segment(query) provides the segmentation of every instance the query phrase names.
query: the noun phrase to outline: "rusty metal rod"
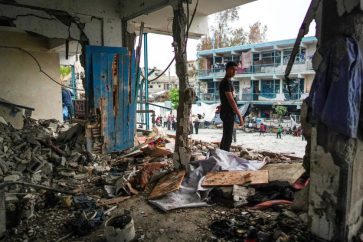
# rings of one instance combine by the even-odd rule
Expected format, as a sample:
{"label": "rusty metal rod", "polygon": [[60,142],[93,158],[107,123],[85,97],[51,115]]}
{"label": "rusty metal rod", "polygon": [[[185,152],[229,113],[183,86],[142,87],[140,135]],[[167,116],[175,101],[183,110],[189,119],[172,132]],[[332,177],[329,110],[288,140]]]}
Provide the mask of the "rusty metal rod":
{"label": "rusty metal rod", "polygon": [[291,73],[292,67],[295,61],[295,58],[299,49],[303,36],[308,33],[309,29],[309,27],[315,16],[320,4],[321,0],[312,0],[300,28],[291,54],[285,72],[284,78],[288,88],[289,94],[291,97],[291,81],[289,77],[290,73]]}

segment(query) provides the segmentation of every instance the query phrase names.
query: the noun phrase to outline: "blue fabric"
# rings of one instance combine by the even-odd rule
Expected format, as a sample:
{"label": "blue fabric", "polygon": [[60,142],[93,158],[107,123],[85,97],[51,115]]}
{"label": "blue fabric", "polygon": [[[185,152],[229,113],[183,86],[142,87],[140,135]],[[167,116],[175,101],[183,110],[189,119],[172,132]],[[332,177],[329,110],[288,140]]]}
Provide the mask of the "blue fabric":
{"label": "blue fabric", "polygon": [[63,108],[63,119],[64,121],[69,119],[69,116],[68,107],[64,105]]}
{"label": "blue fabric", "polygon": [[63,105],[70,106],[72,106],[72,95],[71,91],[64,88],[62,88],[62,101]]}
{"label": "blue fabric", "polygon": [[320,65],[315,77],[309,97],[307,101],[312,109],[313,119],[323,123],[329,128],[348,137],[356,138],[358,130],[360,108],[361,100],[363,71],[362,64],[362,56],[357,41],[349,37],[339,37],[328,44],[323,54],[324,58]]}

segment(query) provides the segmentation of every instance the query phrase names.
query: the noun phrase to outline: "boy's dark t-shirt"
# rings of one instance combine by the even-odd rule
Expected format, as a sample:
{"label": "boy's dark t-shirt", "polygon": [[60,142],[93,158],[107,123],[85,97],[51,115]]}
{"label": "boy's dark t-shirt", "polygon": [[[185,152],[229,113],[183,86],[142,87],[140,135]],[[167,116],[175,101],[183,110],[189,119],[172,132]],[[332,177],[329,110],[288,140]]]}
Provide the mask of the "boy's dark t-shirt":
{"label": "boy's dark t-shirt", "polygon": [[234,112],[226,96],[225,92],[233,92],[234,90],[232,83],[228,80],[223,78],[219,86],[219,91],[221,103],[221,109],[220,114],[221,116],[232,115],[230,116],[234,115]]}

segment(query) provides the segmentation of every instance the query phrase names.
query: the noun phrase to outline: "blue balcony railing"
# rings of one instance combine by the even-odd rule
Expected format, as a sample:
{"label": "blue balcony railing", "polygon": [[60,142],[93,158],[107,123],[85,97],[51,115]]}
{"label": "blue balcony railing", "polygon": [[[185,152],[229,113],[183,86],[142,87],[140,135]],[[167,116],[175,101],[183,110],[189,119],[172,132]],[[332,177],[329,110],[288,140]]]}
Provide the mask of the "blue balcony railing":
{"label": "blue balcony railing", "polygon": [[[308,94],[300,92],[298,93],[291,93],[291,97],[288,93],[243,93],[241,99],[237,98],[237,101],[272,101],[270,102],[277,101],[297,101],[302,99],[303,98],[307,97]],[[200,93],[199,95],[200,101],[205,102],[220,102],[219,93]]]}
{"label": "blue balcony railing", "polygon": [[[237,68],[236,75],[261,74],[284,74],[286,67],[286,65],[284,65],[271,63],[269,64],[255,64],[251,66],[248,68]],[[213,69],[208,69],[198,70],[198,75],[200,78],[205,77],[211,77],[209,78],[218,77],[223,77],[225,74],[225,69],[223,68],[211,68]],[[303,60],[305,61],[297,62],[293,67],[293,71],[300,72],[308,71],[312,70],[312,66],[311,61],[307,61]]]}

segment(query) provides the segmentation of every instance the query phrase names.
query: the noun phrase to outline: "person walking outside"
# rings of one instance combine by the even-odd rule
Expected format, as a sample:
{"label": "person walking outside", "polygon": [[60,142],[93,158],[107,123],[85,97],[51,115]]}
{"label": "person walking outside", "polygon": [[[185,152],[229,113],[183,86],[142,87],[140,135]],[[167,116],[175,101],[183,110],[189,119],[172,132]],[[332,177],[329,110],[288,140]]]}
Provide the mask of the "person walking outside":
{"label": "person walking outside", "polygon": [[263,136],[266,132],[266,126],[262,123],[261,122],[260,129],[260,135],[263,134]]}
{"label": "person walking outside", "polygon": [[234,125],[235,116],[236,114],[242,127],[243,125],[243,119],[239,110],[236,102],[233,96],[234,89],[231,80],[231,78],[235,76],[237,65],[235,62],[228,62],[225,68],[226,72],[225,76],[222,80],[219,87],[219,91],[221,103],[220,113],[220,117],[223,123],[223,132],[222,139],[220,145],[220,149],[227,151],[229,152],[232,141],[232,137]]}
{"label": "person walking outside", "polygon": [[199,116],[198,114],[194,120],[194,125],[195,133],[198,134],[200,122],[200,120],[198,116]]}
{"label": "person walking outside", "polygon": [[163,127],[166,128],[168,123],[168,117],[167,119],[166,115],[164,115],[163,120]]}
{"label": "person walking outside", "polygon": [[277,139],[280,138],[281,139],[282,138],[281,135],[283,131],[282,126],[281,128],[281,124],[278,128],[277,133]]}

